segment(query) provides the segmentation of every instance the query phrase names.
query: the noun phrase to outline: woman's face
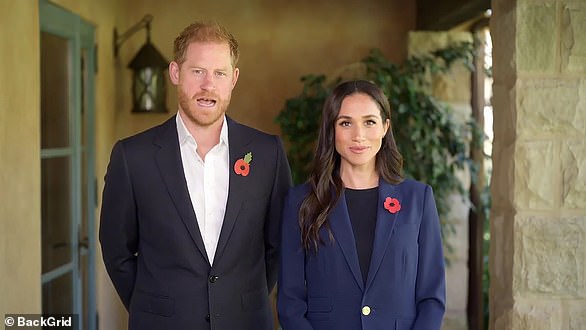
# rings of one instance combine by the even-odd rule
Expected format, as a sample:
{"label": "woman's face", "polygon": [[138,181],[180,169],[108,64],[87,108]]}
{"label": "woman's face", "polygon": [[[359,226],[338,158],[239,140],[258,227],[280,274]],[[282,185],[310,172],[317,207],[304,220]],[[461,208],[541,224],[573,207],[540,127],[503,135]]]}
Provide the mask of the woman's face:
{"label": "woman's face", "polygon": [[346,96],[343,101],[338,116],[335,121],[335,148],[341,158],[340,166],[340,170],[348,169],[352,170],[357,169],[370,169],[375,170],[376,156],[382,145],[382,140],[386,133],[390,124],[388,119],[383,121],[380,110],[377,104],[369,95],[361,93],[357,93]]}

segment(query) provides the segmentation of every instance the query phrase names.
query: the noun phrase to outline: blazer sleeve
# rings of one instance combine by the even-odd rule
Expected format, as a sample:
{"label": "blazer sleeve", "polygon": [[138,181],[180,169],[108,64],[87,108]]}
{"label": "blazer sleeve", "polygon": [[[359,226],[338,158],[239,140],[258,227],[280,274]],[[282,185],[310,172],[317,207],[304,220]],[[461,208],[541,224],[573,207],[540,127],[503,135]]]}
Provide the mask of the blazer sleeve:
{"label": "blazer sleeve", "polygon": [[291,174],[289,164],[285,154],[282,142],[280,138],[275,135],[276,145],[276,168],[265,227],[265,254],[267,286],[270,293],[276,284],[279,268],[279,263],[280,255],[279,251],[280,247],[281,217],[283,209],[284,198],[292,184]]}
{"label": "blazer sleeve", "polygon": [[280,324],[283,330],[310,330],[313,328],[306,317],[307,309],[307,298],[305,282],[305,251],[301,243],[301,235],[298,223],[298,217],[299,203],[291,194],[286,198],[285,207],[283,213],[281,261],[279,276],[277,295],[277,307]]}
{"label": "blazer sleeve", "polygon": [[426,186],[423,206],[424,205],[418,241],[419,245],[419,257],[416,284],[416,295],[415,299],[417,315],[412,329],[416,330],[420,329],[423,330],[440,329],[445,311],[445,301],[446,297],[445,288],[445,271],[439,218],[431,186]]}
{"label": "blazer sleeve", "polygon": [[138,228],[133,191],[124,149],[123,143],[118,141],[113,148],[105,179],[105,184],[103,192],[99,231],[99,238],[101,245],[102,254],[106,269],[118,294],[127,310],[129,309],[130,303],[135,281],[137,264],[138,240]]}

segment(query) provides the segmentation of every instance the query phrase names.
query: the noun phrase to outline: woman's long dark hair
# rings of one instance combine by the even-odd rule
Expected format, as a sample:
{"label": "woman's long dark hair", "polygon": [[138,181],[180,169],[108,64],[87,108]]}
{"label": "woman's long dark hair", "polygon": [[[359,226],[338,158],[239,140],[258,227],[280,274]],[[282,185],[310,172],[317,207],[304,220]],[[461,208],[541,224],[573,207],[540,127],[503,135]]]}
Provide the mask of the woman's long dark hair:
{"label": "woman's long dark hair", "polygon": [[[299,223],[301,231],[303,245],[306,251],[313,250],[317,252],[319,244],[325,243],[320,239],[319,232],[324,225],[328,230],[330,241],[334,240],[328,222],[328,216],[340,197],[344,187],[339,173],[340,161],[340,156],[335,149],[335,124],[343,101],[347,96],[358,93],[369,95],[378,106],[384,124],[388,118],[390,123],[391,115],[390,106],[387,98],[379,87],[370,82],[362,80],[344,82],[335,87],[326,100],[323,109],[320,127],[312,169],[308,182],[310,186],[310,191],[304,199],[299,210]],[[403,159],[397,148],[392,131],[392,124],[383,138],[381,148],[376,156],[376,168],[380,176],[386,181],[393,184],[400,183],[403,179],[402,171]]]}

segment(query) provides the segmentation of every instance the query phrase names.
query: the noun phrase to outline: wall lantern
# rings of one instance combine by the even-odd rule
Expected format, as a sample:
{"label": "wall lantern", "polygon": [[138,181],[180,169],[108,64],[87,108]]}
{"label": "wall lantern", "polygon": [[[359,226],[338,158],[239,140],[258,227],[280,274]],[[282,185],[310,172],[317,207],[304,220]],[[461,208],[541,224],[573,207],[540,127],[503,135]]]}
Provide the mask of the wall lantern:
{"label": "wall lantern", "polygon": [[127,66],[133,71],[133,85],[132,89],[133,101],[133,112],[144,113],[154,113],[167,112],[166,104],[166,90],[164,73],[168,66],[168,62],[150,42],[150,24],[153,18],[151,15],[145,15],[144,18],[121,35],[114,28],[114,56],[117,58],[120,46],[132,35],[141,29],[146,28],[147,33],[146,42]]}

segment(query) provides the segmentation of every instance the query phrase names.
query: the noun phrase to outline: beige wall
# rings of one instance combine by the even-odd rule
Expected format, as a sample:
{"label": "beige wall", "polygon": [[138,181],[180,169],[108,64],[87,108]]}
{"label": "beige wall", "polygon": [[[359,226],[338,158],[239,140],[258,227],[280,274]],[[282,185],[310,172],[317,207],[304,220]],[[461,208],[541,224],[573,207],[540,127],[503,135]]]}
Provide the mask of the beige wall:
{"label": "beige wall", "polygon": [[[329,73],[339,67],[359,60],[367,54],[369,49],[375,47],[379,48],[393,60],[400,61],[405,57],[407,32],[415,27],[415,6],[412,2],[399,0],[385,1],[380,0],[360,2],[354,0],[326,1],[243,1],[235,0],[211,1],[174,0],[171,4],[156,0],[131,0],[127,2],[126,14],[129,22],[138,22],[147,12],[155,16],[152,25],[152,42],[169,61],[172,57],[172,44],[175,37],[185,26],[198,19],[209,19],[216,20],[227,27],[239,41],[241,49],[240,76],[228,113],[235,119],[273,133],[279,133],[279,128],[273,121],[286,99],[294,96],[301,91],[300,76],[307,74]],[[125,98],[119,109],[117,131],[117,136],[124,136],[150,126],[162,120],[161,116],[139,116],[130,114],[131,103],[129,98]],[[123,46],[120,56],[120,69],[123,73],[123,91],[131,89],[130,72],[125,67],[144,42],[144,33],[138,33]],[[176,98],[173,86],[169,86],[169,107],[172,112],[176,111]],[[130,27],[118,26],[121,31]]]}
{"label": "beige wall", "polygon": [[[234,0],[200,2],[181,0],[163,2],[154,0],[103,1],[81,0],[54,0],[53,2],[73,12],[94,25],[98,50],[98,71],[96,75],[96,173],[99,193],[113,141],[156,124],[173,114],[176,108],[174,89],[169,85],[168,98],[169,114],[132,114],[130,96],[131,72],[125,67],[145,40],[145,30],[140,31],[124,44],[117,59],[113,56],[112,37],[114,26],[122,33],[148,13],[153,15],[152,42],[170,61],[173,40],[183,27],[197,19],[214,19],[227,26],[239,40],[242,52],[240,63],[241,75],[233,97],[229,114],[235,119],[273,133],[280,132],[273,120],[286,100],[300,92],[299,78],[306,74],[328,73],[364,57],[370,48],[379,48],[391,59],[398,62],[405,57],[407,32],[415,27],[415,5],[401,0],[386,1],[380,0],[363,4],[350,0],[333,3],[310,1],[258,1],[247,4]],[[22,1],[0,0],[0,22],[11,29],[0,29],[0,299],[0,313],[37,313],[41,310],[40,199],[40,165],[39,98],[40,88],[38,4],[36,0]],[[98,252],[97,272],[98,309],[101,329],[123,329],[126,316],[105,272]]]}
{"label": "beige wall", "polygon": [[10,26],[10,29],[4,28],[0,31],[0,268],[0,314],[9,313],[38,313],[41,307],[40,264],[40,123],[39,108],[40,104],[39,69],[39,31],[37,2],[31,1],[18,1],[0,0],[0,21],[4,27]]}

